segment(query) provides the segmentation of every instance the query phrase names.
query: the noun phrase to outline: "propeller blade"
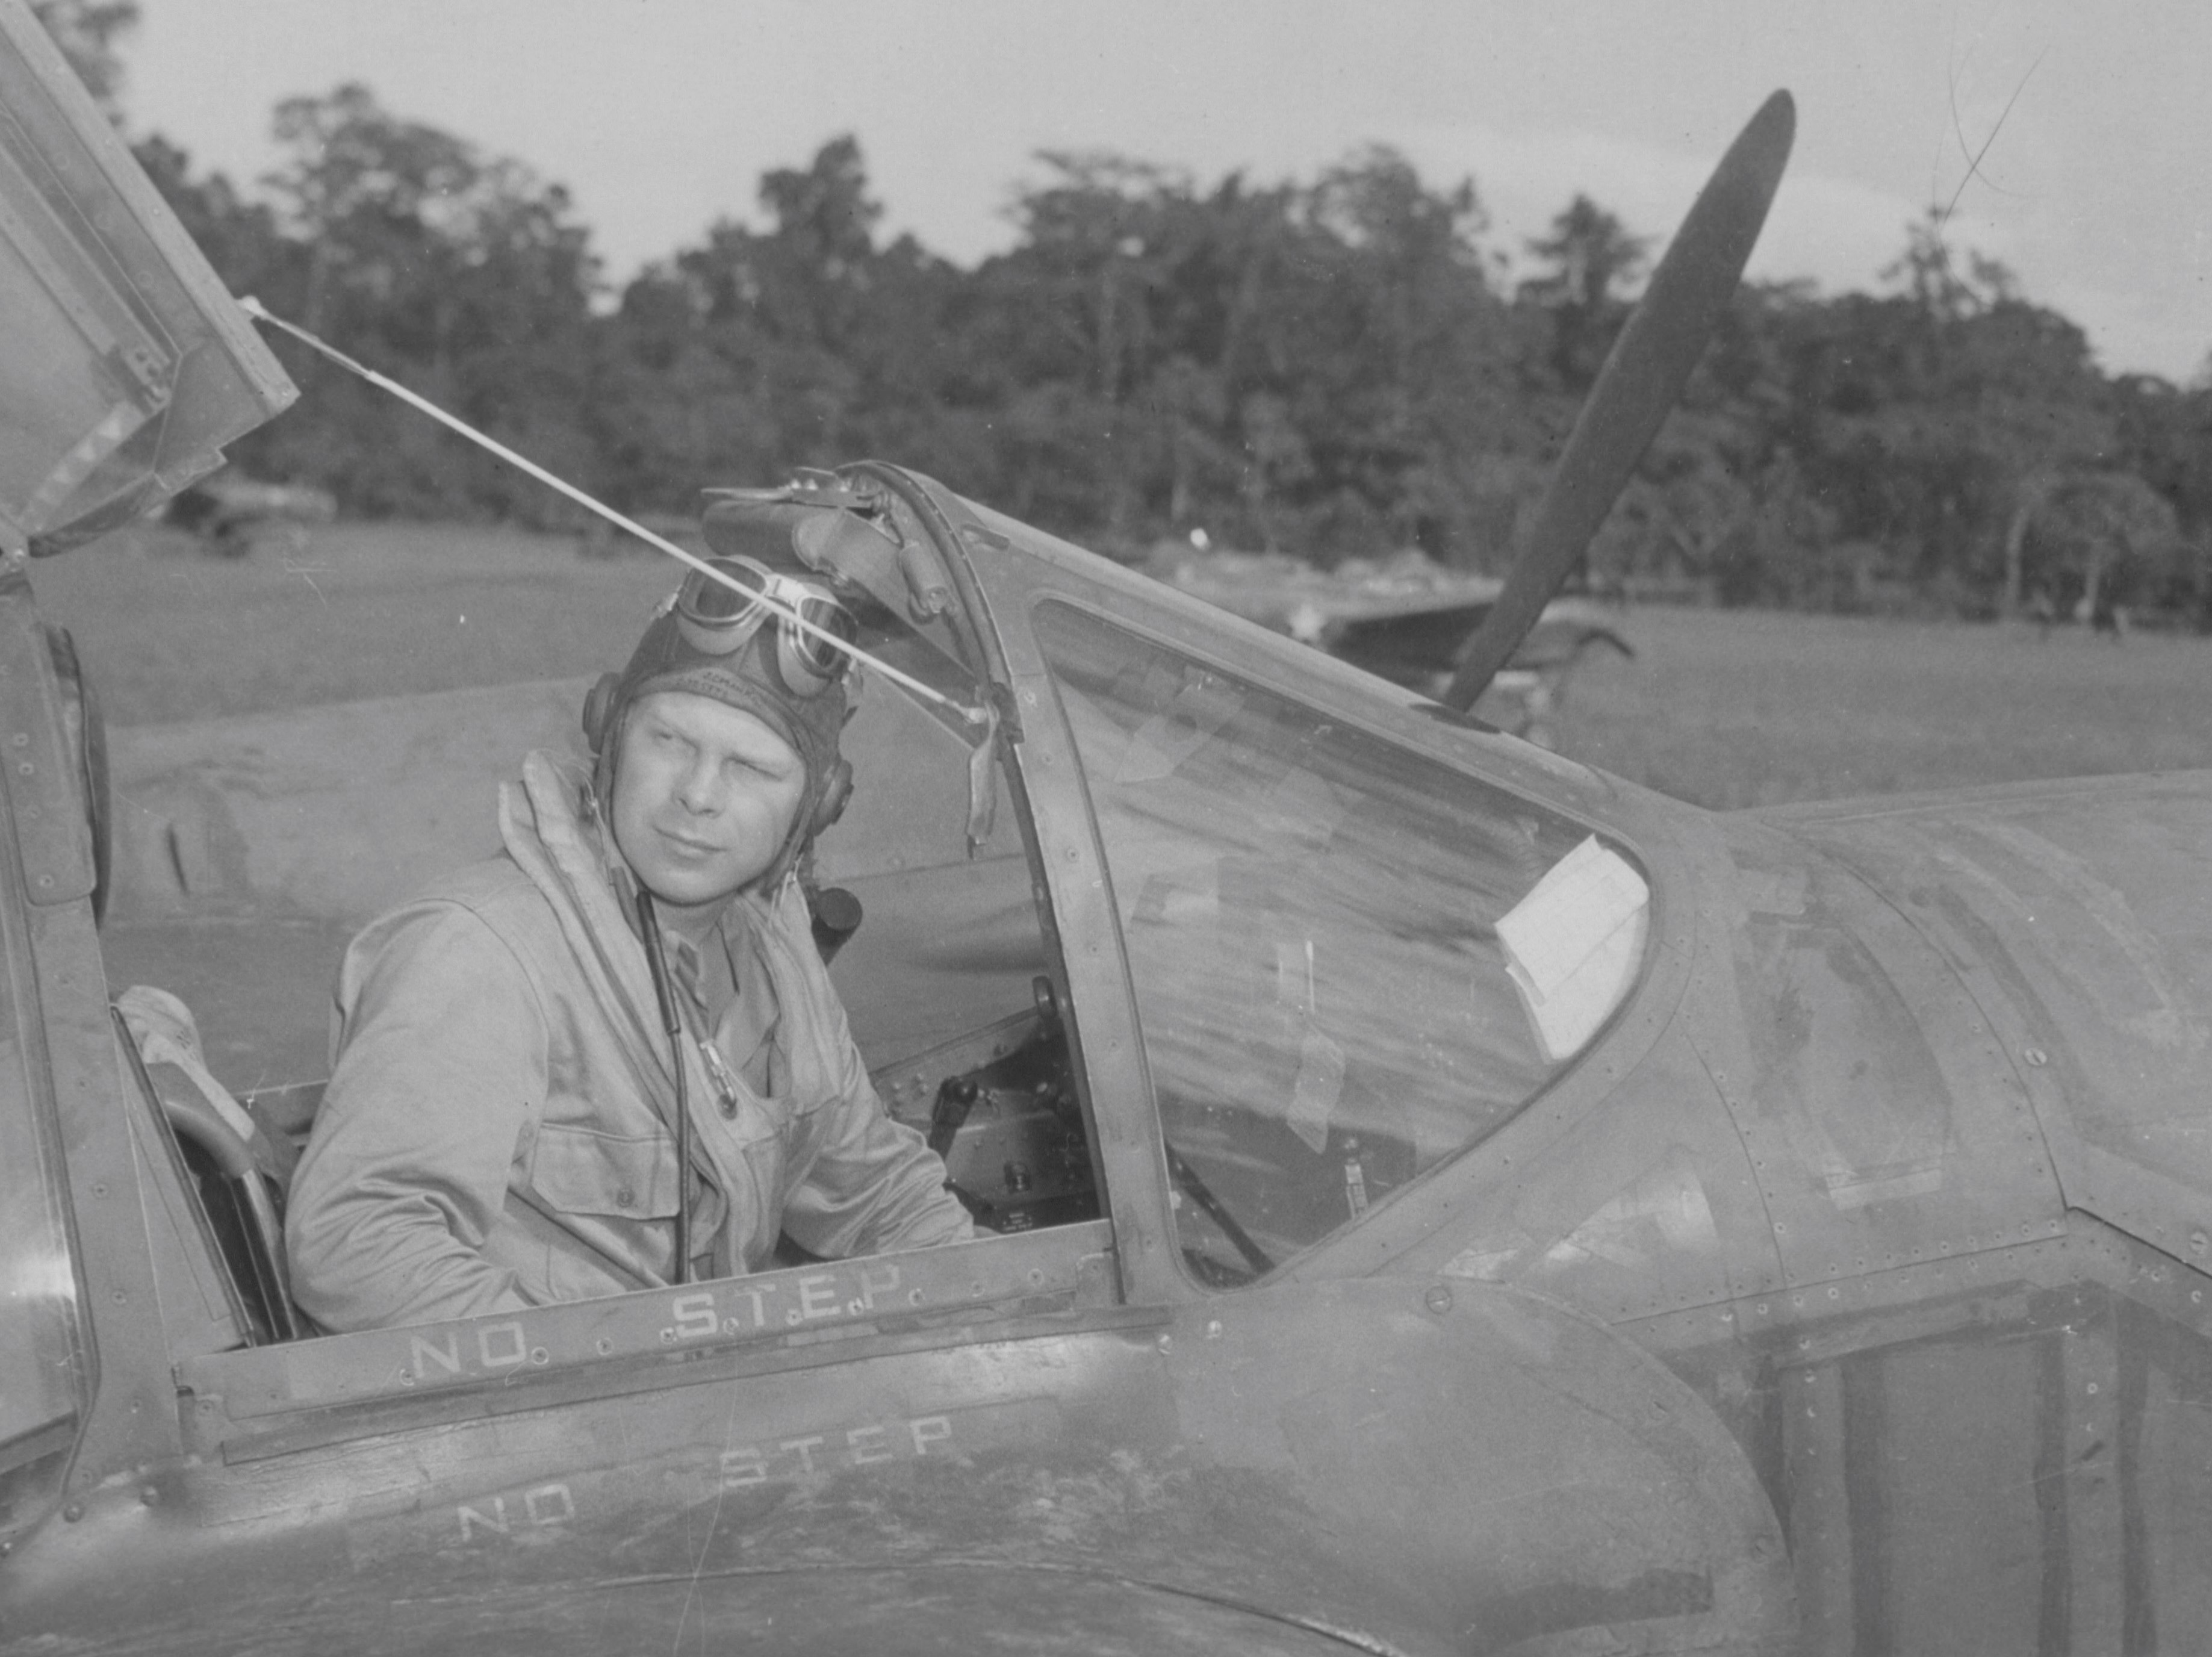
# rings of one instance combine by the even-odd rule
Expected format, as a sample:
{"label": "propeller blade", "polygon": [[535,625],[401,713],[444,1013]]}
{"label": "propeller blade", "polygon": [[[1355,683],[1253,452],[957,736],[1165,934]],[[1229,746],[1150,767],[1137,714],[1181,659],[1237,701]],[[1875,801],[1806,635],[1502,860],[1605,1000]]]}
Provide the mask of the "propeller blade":
{"label": "propeller blade", "polygon": [[1620,490],[1677,399],[1732,298],[1784,171],[1794,138],[1794,103],[1785,90],[1770,96],[1734,142],[1692,206],[1608,356],[1558,461],[1531,532],[1496,603],[1468,641],[1441,701],[1462,711],[1469,708],[1527,634],[1609,513]]}

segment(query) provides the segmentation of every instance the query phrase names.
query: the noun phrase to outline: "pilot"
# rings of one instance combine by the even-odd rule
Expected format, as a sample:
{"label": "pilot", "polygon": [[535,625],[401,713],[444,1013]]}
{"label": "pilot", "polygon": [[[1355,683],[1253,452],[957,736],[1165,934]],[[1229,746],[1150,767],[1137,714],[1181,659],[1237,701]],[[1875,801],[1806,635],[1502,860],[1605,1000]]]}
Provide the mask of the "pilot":
{"label": "pilot", "polygon": [[793,624],[770,599],[850,638],[851,616],[822,590],[742,559],[715,561],[742,593],[695,572],[652,621],[623,672],[603,677],[584,710],[592,771],[534,752],[500,798],[502,854],[447,877],[362,931],[346,952],[337,989],[334,1071],[290,1190],[286,1232],[295,1300],[324,1328],[343,1331],[495,1313],[760,1269],[785,1233],[814,1255],[838,1257],[965,1241],[972,1224],[921,1135],[890,1118],[872,1087],[813,938],[798,872],[816,835],[836,817],[851,783],[838,744],[848,707],[848,654]]}

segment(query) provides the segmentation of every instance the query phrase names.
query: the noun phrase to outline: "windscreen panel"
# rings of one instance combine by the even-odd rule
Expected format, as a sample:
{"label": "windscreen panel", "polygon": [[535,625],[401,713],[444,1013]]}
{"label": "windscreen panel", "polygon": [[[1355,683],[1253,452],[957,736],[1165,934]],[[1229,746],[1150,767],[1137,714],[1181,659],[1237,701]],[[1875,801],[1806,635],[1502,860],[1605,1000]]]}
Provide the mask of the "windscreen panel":
{"label": "windscreen panel", "polygon": [[1039,636],[1073,737],[1104,848],[1172,1180],[1182,1252],[1200,1279],[1221,1286],[1260,1275],[1359,1217],[1368,1206],[1498,1128],[1590,1042],[1642,971],[1650,891],[1625,853],[1559,813],[1194,658],[1072,608],[1047,604],[1037,611]]}
{"label": "windscreen panel", "polygon": [[[39,1506],[56,1491],[84,1401],[88,1379],[82,1314],[65,1216],[58,1149],[51,1135],[52,1124],[32,1084],[22,1042],[11,1033],[0,1033],[0,1539],[36,1517]],[[0,982],[0,1005],[15,1005],[4,982]]]}

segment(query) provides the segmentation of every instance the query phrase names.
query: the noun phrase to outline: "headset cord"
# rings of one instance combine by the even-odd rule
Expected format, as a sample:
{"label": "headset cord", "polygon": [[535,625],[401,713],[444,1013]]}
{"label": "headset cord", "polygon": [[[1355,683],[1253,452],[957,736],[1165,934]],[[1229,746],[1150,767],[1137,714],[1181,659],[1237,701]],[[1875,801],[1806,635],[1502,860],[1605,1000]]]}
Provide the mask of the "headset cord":
{"label": "headset cord", "polygon": [[675,1282],[679,1285],[691,1282],[690,1217],[689,1194],[692,1153],[684,1027],[664,953],[662,937],[650,892],[640,883],[635,892],[636,908],[659,1010],[669,1042],[674,1073],[674,1129],[677,1144],[678,1187],[674,1237],[676,1254]]}

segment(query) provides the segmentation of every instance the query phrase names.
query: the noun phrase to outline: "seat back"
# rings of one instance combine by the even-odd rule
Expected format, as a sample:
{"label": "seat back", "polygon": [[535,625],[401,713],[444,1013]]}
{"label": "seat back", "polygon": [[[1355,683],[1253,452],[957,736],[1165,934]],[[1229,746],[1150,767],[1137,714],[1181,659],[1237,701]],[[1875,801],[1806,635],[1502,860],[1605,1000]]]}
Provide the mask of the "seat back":
{"label": "seat back", "polygon": [[287,1137],[267,1132],[210,1074],[199,1056],[197,1030],[185,1005],[163,992],[142,986],[125,990],[114,1009],[122,1043],[143,1096],[155,1108],[195,1185],[204,1235],[226,1269],[252,1343],[297,1338],[307,1327],[292,1303],[283,1246],[282,1205],[296,1152]]}

